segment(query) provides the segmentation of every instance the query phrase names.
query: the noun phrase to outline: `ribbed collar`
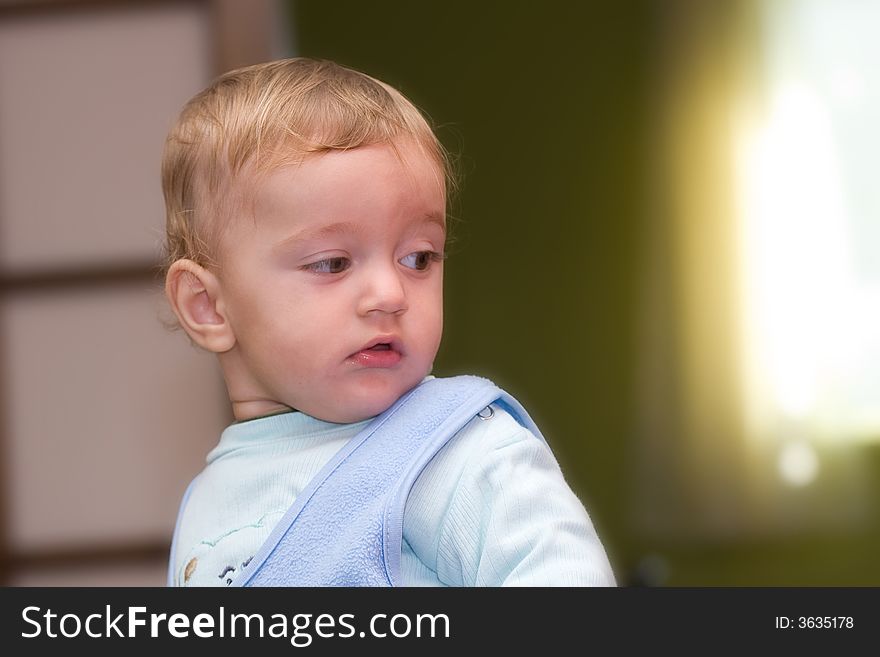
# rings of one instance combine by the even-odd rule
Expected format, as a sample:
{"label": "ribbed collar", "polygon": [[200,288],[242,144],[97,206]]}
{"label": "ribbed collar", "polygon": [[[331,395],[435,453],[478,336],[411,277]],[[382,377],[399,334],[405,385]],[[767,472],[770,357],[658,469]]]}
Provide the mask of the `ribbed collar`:
{"label": "ribbed collar", "polygon": [[368,424],[371,418],[357,423],[349,424],[340,424],[323,421],[298,411],[289,412],[258,418],[230,425],[222,432],[218,445],[206,456],[209,463],[239,448],[257,446],[280,440],[299,440],[329,438],[338,438],[342,434],[352,436]]}
{"label": "ribbed collar", "polygon": [[[207,456],[207,464],[239,448],[263,445],[273,441],[294,439],[299,440],[346,437],[351,438],[374,418],[369,418],[360,422],[351,424],[340,424],[323,421],[298,411],[291,411],[231,424],[223,431],[217,445]],[[430,374],[423,378],[422,382],[435,378]]]}

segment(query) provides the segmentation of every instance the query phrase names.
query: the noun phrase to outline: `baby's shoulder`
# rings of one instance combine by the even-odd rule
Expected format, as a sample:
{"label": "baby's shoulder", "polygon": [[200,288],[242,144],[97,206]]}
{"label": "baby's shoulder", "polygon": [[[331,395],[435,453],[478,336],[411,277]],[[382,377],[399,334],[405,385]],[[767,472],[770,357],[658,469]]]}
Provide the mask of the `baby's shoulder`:
{"label": "baby's shoulder", "polygon": [[492,403],[472,418],[440,449],[418,477],[407,500],[404,524],[404,539],[415,556],[437,574],[440,581],[454,584],[473,580],[472,565],[481,561],[475,546],[484,544],[488,523],[504,535],[508,530],[518,533],[520,529],[509,529],[514,524],[523,523],[531,527],[538,516],[519,517],[506,521],[510,509],[537,508],[545,494],[565,491],[564,479],[554,456],[543,439],[524,426],[500,403]]}
{"label": "baby's shoulder", "polygon": [[496,402],[488,405],[478,413],[456,433],[446,446],[437,453],[437,459],[448,466],[458,463],[462,466],[474,466],[481,458],[494,456],[496,452],[519,445],[523,447],[527,446],[533,449],[547,449],[543,439],[537,436],[524,426],[500,404]]}
{"label": "baby's shoulder", "polygon": [[[429,377],[423,383],[429,388],[433,385],[441,401],[437,401],[437,409],[442,413],[456,405],[461,407],[452,411],[452,416],[465,410],[473,414],[444,447],[443,452],[448,453],[463,450],[490,451],[513,443],[536,440],[544,444],[543,438],[526,410],[519,401],[491,380],[480,376],[469,375],[437,378]],[[477,404],[489,404],[481,408]]]}
{"label": "baby's shoulder", "polygon": [[470,420],[438,451],[419,477],[412,493],[417,497],[429,490],[431,502],[442,505],[450,503],[458,490],[469,482],[484,480],[489,471],[497,472],[499,463],[512,463],[523,460],[530,461],[547,458],[553,460],[553,456],[545,441],[524,426],[499,403],[492,403],[480,411]]}

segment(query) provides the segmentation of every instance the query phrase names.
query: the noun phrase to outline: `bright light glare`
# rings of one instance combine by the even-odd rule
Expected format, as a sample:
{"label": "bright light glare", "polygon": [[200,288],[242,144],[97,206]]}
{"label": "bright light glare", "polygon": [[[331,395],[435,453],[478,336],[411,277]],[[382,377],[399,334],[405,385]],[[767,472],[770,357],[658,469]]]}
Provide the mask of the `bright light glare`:
{"label": "bright light glare", "polygon": [[803,442],[794,442],[784,445],[779,454],[778,467],[780,475],[785,482],[792,486],[801,487],[808,485],[816,479],[819,468],[819,462],[816,452],[812,446]]}
{"label": "bright light glare", "polygon": [[846,317],[851,301],[845,224],[837,179],[837,167],[827,119],[816,99],[805,89],[793,86],[782,89],[767,121],[746,143],[741,166],[743,192],[746,310],[751,323],[746,332],[752,337],[753,357],[779,408],[789,417],[801,419],[814,407],[828,373],[853,356],[854,341],[848,339]]}
{"label": "bright light glare", "polygon": [[762,423],[757,432],[765,435],[794,420],[814,438],[837,440],[880,436],[880,270],[874,262],[880,261],[880,198],[873,178],[880,169],[880,130],[876,119],[880,110],[880,45],[867,26],[880,24],[880,4],[832,3],[806,1],[773,6],[780,12],[768,28],[766,86],[762,91],[763,104],[738,126],[736,145],[741,221],[741,242],[747,390],[752,421]]}

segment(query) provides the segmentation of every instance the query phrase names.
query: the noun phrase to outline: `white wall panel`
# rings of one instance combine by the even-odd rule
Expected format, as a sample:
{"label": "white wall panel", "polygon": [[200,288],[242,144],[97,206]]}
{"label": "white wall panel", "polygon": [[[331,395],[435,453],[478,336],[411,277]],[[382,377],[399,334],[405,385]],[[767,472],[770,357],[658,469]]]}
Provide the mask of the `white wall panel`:
{"label": "white wall panel", "polygon": [[169,537],[183,488],[200,468],[228,418],[228,403],[215,357],[192,347],[183,332],[169,332],[159,320],[161,304],[157,295],[136,284],[132,287],[98,288],[93,291],[55,292],[9,298],[0,308],[0,353],[4,354],[2,377],[6,389],[5,458],[9,480],[5,482],[11,547],[20,551],[159,541]]}
{"label": "white wall panel", "polygon": [[116,7],[16,14],[0,20],[0,271],[20,271],[152,261],[158,255],[164,221],[159,172],[162,146],[169,127],[184,102],[212,78],[208,7],[190,3],[123,6]]}

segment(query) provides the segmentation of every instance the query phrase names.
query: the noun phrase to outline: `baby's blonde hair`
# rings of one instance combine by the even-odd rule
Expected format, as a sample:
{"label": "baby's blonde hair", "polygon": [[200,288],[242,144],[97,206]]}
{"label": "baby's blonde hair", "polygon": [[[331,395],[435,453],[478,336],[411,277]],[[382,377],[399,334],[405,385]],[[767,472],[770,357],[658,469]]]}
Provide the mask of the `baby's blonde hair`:
{"label": "baby's blonde hair", "polygon": [[213,256],[224,222],[216,220],[230,204],[229,186],[244,168],[257,173],[298,162],[313,154],[385,143],[393,145],[401,139],[410,139],[436,164],[448,194],[454,181],[448,155],[424,117],[414,105],[394,88],[365,74],[328,61],[305,58],[292,58],[236,69],[221,76],[186,104],[166,140],[162,164],[162,184],[166,207],[166,268],[177,259],[188,258],[206,267],[217,266]]}

